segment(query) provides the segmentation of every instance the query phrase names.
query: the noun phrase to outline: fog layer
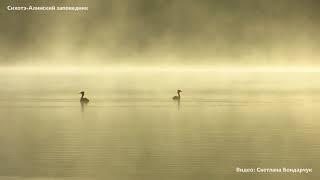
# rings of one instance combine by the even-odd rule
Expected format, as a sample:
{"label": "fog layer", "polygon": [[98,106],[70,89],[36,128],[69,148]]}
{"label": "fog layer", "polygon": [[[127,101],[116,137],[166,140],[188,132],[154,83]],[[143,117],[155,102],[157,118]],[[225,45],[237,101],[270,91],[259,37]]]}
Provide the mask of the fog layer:
{"label": "fog layer", "polygon": [[[319,34],[320,2],[316,0],[230,0],[226,1],[216,0],[116,0],[76,0],[70,1],[44,0],[40,1],[14,0],[5,0],[0,2],[0,64],[24,64],[28,63],[51,64],[121,64],[174,64],[178,63],[203,65],[230,64],[242,65],[251,64],[261,65],[294,64],[303,64],[312,65],[318,63],[319,51]],[[33,12],[13,11],[5,10],[8,5],[17,6],[22,5],[45,6],[89,6],[89,12],[49,12],[37,11]]]}

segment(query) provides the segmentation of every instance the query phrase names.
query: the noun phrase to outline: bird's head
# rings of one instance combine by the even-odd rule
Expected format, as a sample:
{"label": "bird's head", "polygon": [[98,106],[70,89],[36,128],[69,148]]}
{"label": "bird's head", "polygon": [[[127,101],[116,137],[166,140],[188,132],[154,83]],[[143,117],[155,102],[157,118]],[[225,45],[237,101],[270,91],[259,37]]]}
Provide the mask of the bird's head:
{"label": "bird's head", "polygon": [[183,91],[179,89],[178,91],[177,89],[177,93],[179,93]]}
{"label": "bird's head", "polygon": [[82,91],[78,94],[84,94],[84,91]]}

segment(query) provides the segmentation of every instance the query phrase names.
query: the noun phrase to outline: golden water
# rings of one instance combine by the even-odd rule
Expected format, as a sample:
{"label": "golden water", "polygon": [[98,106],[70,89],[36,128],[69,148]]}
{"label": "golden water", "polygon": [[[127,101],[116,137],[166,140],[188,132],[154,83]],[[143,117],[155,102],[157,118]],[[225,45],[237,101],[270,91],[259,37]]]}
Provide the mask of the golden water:
{"label": "golden water", "polygon": [[[320,151],[320,78],[320,73],[312,72],[232,72],[198,71],[145,71],[131,70],[127,71],[47,72],[1,72],[0,81],[1,86],[0,91],[0,179],[65,179],[164,180],[265,179],[319,179]],[[235,172],[236,167],[249,168],[261,167],[266,168],[314,168],[311,174],[242,174]],[[79,101],[81,89],[86,92],[85,97],[90,98],[90,103],[82,109]],[[170,98],[176,94],[176,89],[183,89],[180,106]]]}

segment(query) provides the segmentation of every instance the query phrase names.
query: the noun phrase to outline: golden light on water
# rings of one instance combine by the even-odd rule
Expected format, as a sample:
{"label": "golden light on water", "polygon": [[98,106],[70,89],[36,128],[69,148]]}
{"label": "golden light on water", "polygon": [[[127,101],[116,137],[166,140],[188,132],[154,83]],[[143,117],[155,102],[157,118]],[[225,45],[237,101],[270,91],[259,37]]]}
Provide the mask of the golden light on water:
{"label": "golden light on water", "polygon": [[129,71],[146,72],[151,71],[149,72],[157,71],[162,72],[160,71],[177,72],[207,72],[205,71],[214,72],[267,72],[302,72],[300,73],[307,72],[320,72],[320,67],[302,66],[241,66],[236,67],[232,66],[182,66],[184,65],[176,66],[161,66],[163,65],[153,66],[144,65],[136,66],[132,65],[124,66],[119,65],[111,66],[106,66],[100,65],[102,66],[59,66],[61,67],[55,66],[4,66],[0,67],[1,72],[19,72],[23,73],[24,72],[43,73],[48,72],[79,73],[83,72],[84,73],[91,73],[114,72],[124,72]]}
{"label": "golden light on water", "polygon": [[[320,176],[319,166],[320,138],[320,35],[320,0],[227,0],[75,0],[69,1],[47,0],[0,0],[0,180],[38,180],[42,179],[81,180],[214,180],[218,179],[239,180],[255,179],[290,180],[318,180]],[[88,7],[88,11],[9,11],[7,6],[30,6],[79,6]],[[286,172],[272,173],[238,173],[236,168],[283,168],[313,168],[313,172],[295,174]]]}

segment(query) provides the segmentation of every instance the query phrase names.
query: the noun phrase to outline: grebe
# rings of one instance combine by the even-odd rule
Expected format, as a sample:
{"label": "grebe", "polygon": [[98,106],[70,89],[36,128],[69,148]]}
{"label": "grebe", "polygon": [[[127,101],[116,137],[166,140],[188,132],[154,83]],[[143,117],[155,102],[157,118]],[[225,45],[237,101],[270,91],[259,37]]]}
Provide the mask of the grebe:
{"label": "grebe", "polygon": [[84,95],[84,91],[80,91],[82,92],[78,93],[82,95],[80,99],[80,102],[83,103],[88,103],[89,101],[89,99],[83,97]]}
{"label": "grebe", "polygon": [[178,96],[175,96],[171,99],[176,100],[180,100],[180,96],[181,98],[180,93],[181,92],[183,92],[181,90],[177,90],[177,92]]}

